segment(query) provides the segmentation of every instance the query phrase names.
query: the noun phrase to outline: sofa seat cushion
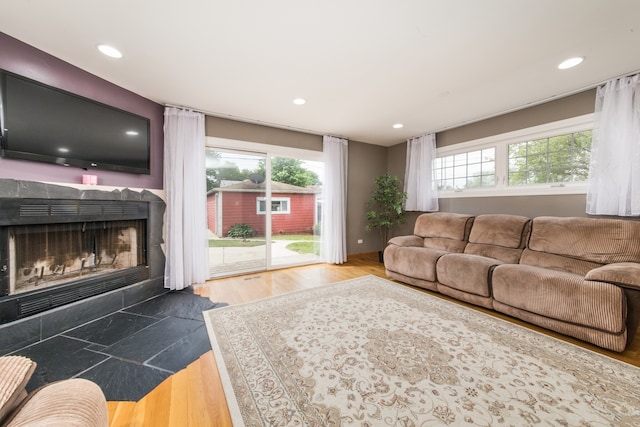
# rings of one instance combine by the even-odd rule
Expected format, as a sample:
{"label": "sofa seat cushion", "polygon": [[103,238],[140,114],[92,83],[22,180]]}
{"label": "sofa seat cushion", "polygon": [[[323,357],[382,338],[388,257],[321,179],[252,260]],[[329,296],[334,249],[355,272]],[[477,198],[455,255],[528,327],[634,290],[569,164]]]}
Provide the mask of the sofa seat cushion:
{"label": "sofa seat cushion", "polygon": [[490,282],[491,272],[495,266],[502,263],[498,260],[490,258],[467,254],[446,254],[439,259],[436,266],[436,270],[438,282],[451,288],[457,289],[465,292],[486,297],[491,297],[491,284]]}
{"label": "sofa seat cushion", "polygon": [[387,270],[400,273],[404,275],[409,275],[415,278],[432,282],[436,282],[436,263],[439,258],[447,253],[446,251],[436,250],[419,247],[401,247],[393,245],[388,245],[384,252],[384,265]]}
{"label": "sofa seat cushion", "polygon": [[601,282],[584,280],[582,275],[525,265],[502,264],[495,268],[492,275],[492,287],[494,300],[509,306],[546,317],[560,320],[565,322],[589,327],[615,334],[623,333],[625,329],[626,313],[626,302],[623,290],[617,286]]}

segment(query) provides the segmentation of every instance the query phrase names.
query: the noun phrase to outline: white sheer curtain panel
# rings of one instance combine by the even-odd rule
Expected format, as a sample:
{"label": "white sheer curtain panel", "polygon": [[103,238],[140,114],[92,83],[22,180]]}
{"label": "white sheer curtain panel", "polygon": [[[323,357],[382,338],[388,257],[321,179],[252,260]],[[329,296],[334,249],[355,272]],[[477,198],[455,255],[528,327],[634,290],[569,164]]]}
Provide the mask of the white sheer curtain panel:
{"label": "white sheer curtain panel", "polygon": [[597,90],[595,110],[595,123],[593,135],[586,212],[595,215],[639,216],[640,210],[640,73],[635,75],[609,81]]}
{"label": "white sheer curtain panel", "polygon": [[346,238],[347,187],[348,145],[348,140],[330,136],[323,136],[323,154],[325,166],[325,181],[323,187],[322,230],[322,254],[326,263],[340,264],[347,261]]}
{"label": "white sheer curtain panel", "polygon": [[208,279],[208,243],[207,238],[205,160],[205,147],[204,114],[196,112],[167,106],[164,115],[164,187],[167,195],[166,258],[164,287],[174,290],[180,290],[194,283],[201,283]]}
{"label": "white sheer curtain panel", "polygon": [[404,184],[404,190],[407,194],[407,198],[405,202],[405,210],[410,211],[439,211],[437,186],[433,176],[433,161],[436,157],[436,139],[434,133],[417,137],[407,140],[407,150],[405,175]]}

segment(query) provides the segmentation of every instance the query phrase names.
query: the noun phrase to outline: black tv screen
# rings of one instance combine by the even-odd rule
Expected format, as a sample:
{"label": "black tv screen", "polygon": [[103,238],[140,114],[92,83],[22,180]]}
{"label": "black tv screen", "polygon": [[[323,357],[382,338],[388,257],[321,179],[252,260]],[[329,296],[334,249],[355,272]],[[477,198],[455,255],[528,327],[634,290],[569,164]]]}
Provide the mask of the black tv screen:
{"label": "black tv screen", "polygon": [[100,169],[142,174],[150,174],[150,158],[149,119],[4,71],[0,71],[0,105],[1,153],[2,157],[46,162],[88,169]]}

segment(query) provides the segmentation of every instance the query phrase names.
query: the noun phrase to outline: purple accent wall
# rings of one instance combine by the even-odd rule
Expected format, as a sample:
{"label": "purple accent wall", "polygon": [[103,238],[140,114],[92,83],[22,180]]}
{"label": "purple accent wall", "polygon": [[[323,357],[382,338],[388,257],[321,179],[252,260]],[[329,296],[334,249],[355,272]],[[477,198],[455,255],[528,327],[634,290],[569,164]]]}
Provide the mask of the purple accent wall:
{"label": "purple accent wall", "polygon": [[41,82],[145,117],[150,118],[151,175],[144,175],[98,170],[88,172],[82,169],[29,161],[0,158],[0,178],[7,178],[24,180],[81,184],[83,173],[97,175],[99,185],[136,188],[163,189],[163,106],[109,82],[7,35],[0,31],[0,68]]}

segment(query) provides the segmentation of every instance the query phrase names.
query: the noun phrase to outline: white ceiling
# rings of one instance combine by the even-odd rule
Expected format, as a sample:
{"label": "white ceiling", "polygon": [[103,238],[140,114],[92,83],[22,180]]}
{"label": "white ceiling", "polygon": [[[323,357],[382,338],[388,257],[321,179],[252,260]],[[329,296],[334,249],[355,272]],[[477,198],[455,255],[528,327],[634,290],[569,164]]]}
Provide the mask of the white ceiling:
{"label": "white ceiling", "polygon": [[[170,0],[2,0],[0,4],[0,31],[158,103],[190,107],[214,115],[389,146],[412,137],[485,118],[593,87],[607,80],[640,70],[640,0]],[[124,56],[117,60],[100,55],[95,47],[104,42],[120,49]],[[570,56],[586,56],[586,60],[576,68],[560,72],[556,65]],[[308,100],[305,106],[296,106],[291,101],[298,96]],[[398,130],[391,127],[398,121],[405,127]]]}

